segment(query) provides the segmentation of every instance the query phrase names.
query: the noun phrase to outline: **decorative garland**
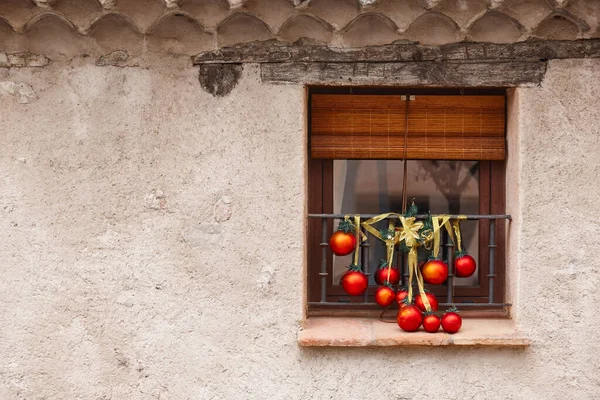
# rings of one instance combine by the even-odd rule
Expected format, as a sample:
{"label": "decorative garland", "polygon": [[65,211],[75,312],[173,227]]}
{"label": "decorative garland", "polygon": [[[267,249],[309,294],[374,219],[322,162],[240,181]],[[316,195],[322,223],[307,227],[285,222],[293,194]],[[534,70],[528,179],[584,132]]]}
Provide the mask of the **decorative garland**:
{"label": "decorative garland", "polygon": [[[353,262],[340,281],[344,289],[349,295],[362,295],[368,287],[368,278],[359,264],[359,243],[367,239],[360,227],[383,242],[386,248],[386,261],[383,260],[377,275],[381,281],[380,270],[384,269],[383,280],[375,295],[376,302],[382,306],[389,307],[395,298],[399,301],[400,308],[397,318],[398,325],[405,331],[416,331],[422,325],[427,332],[436,332],[441,324],[443,329],[449,333],[456,333],[460,327],[461,319],[454,307],[447,311],[441,319],[435,314],[438,302],[434,295],[425,290],[425,283],[434,284],[442,284],[448,278],[448,264],[440,259],[441,232],[445,229],[451,241],[457,246],[456,257],[456,276],[463,277],[472,275],[476,268],[475,260],[463,250],[459,223],[467,218],[463,215],[453,219],[447,214],[430,215],[423,221],[416,221],[418,210],[414,202],[405,214],[391,212],[378,215],[361,223],[361,215],[354,215],[352,223],[348,214],[339,225],[338,230],[329,242],[336,255],[343,255],[341,249],[353,247],[354,253]],[[394,252],[397,245],[402,253],[407,253],[408,265],[408,277],[407,294],[400,295],[404,290],[394,291],[392,283],[399,274],[393,264]],[[418,249],[421,247],[431,252],[429,259],[423,266],[418,267]],[[373,225],[389,218],[388,229],[377,230]],[[345,234],[343,242],[333,240],[335,235]],[[418,295],[413,294],[413,285],[416,280]],[[400,224],[396,225],[394,219],[389,217],[396,217]]]}

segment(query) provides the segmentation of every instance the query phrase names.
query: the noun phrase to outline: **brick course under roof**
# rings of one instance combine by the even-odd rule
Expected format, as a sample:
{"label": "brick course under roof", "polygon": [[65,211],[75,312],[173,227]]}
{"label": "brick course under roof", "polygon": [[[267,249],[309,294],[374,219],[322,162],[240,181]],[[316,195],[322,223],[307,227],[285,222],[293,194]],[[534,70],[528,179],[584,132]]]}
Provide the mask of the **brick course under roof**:
{"label": "brick course under roof", "polygon": [[1,0],[0,5],[0,51],[9,52],[27,51],[55,56],[71,57],[77,54],[104,54],[118,49],[134,54],[145,52],[161,52],[190,55],[250,41],[274,39],[292,43],[303,37],[333,47],[357,47],[404,42],[414,42],[427,45],[437,45],[464,41],[506,43],[537,39],[569,40],[599,37],[600,1],[593,0],[288,0],[16,0]]}

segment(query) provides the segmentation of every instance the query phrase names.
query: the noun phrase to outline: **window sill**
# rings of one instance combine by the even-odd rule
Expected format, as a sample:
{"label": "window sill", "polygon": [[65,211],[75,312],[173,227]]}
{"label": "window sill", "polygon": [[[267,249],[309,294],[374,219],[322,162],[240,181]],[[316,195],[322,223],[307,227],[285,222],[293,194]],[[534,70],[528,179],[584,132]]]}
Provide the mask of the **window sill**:
{"label": "window sill", "polygon": [[401,331],[397,324],[381,322],[377,319],[359,318],[310,318],[305,321],[304,326],[298,333],[298,342],[300,346],[313,347],[367,347],[390,346],[460,346],[483,347],[525,347],[530,345],[530,341],[525,334],[516,330],[511,320],[507,319],[464,319],[462,329],[457,333],[452,335],[440,331],[434,334],[427,333],[421,329],[417,332],[409,333]]}

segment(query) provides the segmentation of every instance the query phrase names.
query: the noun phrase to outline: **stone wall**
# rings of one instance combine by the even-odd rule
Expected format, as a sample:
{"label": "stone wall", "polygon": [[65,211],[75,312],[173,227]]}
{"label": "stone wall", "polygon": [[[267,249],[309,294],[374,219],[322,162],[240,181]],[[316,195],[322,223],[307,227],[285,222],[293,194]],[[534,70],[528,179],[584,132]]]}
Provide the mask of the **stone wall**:
{"label": "stone wall", "polygon": [[[591,0],[313,0],[309,1],[141,0],[0,0],[0,363],[0,399],[182,399],[261,398],[530,399],[596,399],[600,385],[595,305],[600,301],[599,220],[598,186],[600,142],[598,95],[600,88],[599,2]],[[297,347],[297,332],[304,318],[306,177],[305,83],[324,83],[510,87],[508,113],[507,208],[513,217],[508,236],[507,294],[516,326],[532,340],[526,350],[470,348],[309,349]]]}
{"label": "stone wall", "polygon": [[257,65],[244,64],[239,82],[226,97],[214,97],[201,89],[197,72],[185,58],[167,58],[151,67],[97,67],[92,59],[79,58],[66,63],[55,61],[44,67],[0,68],[0,323],[0,399],[172,399],[269,398],[526,399],[596,398],[600,384],[597,333],[599,326],[594,304],[600,302],[599,223],[598,187],[600,139],[599,118],[600,60],[552,60],[540,86],[512,90],[509,117],[508,202],[511,215],[508,291],[516,324],[533,342],[527,350],[428,348],[351,349],[302,349],[295,343],[304,308],[304,217],[306,201],[304,87],[299,84],[276,85],[262,82]]}

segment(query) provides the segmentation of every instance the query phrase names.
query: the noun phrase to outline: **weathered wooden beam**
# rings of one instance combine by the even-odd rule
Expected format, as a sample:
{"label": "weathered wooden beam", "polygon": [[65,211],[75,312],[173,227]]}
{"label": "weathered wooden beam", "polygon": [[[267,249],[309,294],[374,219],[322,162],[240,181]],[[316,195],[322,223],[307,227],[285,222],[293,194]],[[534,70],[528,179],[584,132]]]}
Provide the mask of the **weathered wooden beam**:
{"label": "weathered wooden beam", "polygon": [[600,58],[600,39],[588,39],[586,40],[564,41],[543,40],[504,44],[464,42],[439,46],[425,46],[412,43],[375,46],[360,48],[335,48],[312,43],[301,43],[289,44],[275,40],[252,42],[201,53],[194,57],[194,64],[219,63],[268,63],[291,62],[323,62],[332,63],[371,62],[463,61],[536,61],[552,59],[581,58]]}
{"label": "weathered wooden beam", "polygon": [[543,79],[546,68],[546,63],[541,61],[525,62],[443,62],[406,62],[384,63],[320,63],[316,62],[306,63],[299,62],[285,63],[267,63],[261,64],[261,78],[263,82],[274,83],[327,84],[366,84],[383,85],[465,87],[510,87],[539,85]]}

